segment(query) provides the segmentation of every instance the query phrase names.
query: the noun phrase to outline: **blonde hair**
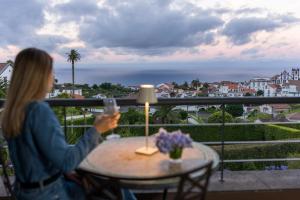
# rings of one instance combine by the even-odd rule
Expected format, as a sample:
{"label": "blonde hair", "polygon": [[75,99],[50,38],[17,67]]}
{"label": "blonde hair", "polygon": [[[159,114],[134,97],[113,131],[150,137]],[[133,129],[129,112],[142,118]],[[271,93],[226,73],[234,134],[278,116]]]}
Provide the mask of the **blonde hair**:
{"label": "blonde hair", "polygon": [[11,138],[15,137],[19,135],[21,131],[25,117],[25,111],[26,105],[32,101],[38,100],[42,100],[46,96],[48,89],[48,85],[49,77],[52,72],[53,64],[53,60],[50,55],[46,52],[42,50],[34,48],[27,48],[18,53],[15,60],[14,65],[11,81],[9,86],[8,93],[3,112],[1,125],[2,127],[3,133],[6,138]]}

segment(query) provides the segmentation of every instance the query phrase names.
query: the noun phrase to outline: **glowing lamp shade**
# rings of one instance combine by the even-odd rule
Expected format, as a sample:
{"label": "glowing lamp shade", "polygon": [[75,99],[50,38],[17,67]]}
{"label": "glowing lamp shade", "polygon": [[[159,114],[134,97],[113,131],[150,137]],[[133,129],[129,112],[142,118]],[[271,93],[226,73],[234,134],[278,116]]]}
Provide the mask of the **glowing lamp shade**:
{"label": "glowing lamp shade", "polygon": [[153,85],[141,85],[140,88],[138,95],[137,102],[143,104],[148,103],[150,104],[157,103],[157,100],[154,87]]}
{"label": "glowing lamp shade", "polygon": [[146,143],[145,147],[142,147],[136,150],[136,153],[147,155],[151,155],[158,151],[158,149],[153,147],[149,147],[148,137],[149,133],[149,104],[157,103],[157,100],[154,87],[153,85],[141,85],[140,88],[137,100],[137,103],[145,104],[145,133],[146,139],[145,143]]}

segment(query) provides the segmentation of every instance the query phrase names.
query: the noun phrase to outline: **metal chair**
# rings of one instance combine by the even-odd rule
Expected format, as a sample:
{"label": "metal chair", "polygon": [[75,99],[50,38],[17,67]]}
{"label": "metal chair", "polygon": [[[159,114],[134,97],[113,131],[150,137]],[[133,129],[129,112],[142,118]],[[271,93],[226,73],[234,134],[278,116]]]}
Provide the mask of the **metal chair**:
{"label": "metal chair", "polygon": [[[195,199],[200,200],[204,200],[206,197],[207,190],[209,182],[210,177],[212,172],[212,162],[210,162],[205,165],[197,169],[195,169],[181,175],[180,182],[177,188],[177,194],[176,192],[175,200],[191,200]],[[201,176],[194,177],[193,174],[203,171],[202,172]]]}
{"label": "metal chair", "polygon": [[[177,173],[172,175],[156,177],[152,178],[119,178],[108,176],[96,174],[97,173],[87,172],[82,170],[78,170],[78,172],[89,179],[93,181],[93,185],[99,185],[99,195],[106,187],[104,186],[113,186],[115,190],[114,194],[115,194],[114,198],[105,198],[111,200],[121,200],[122,198],[121,191],[121,187],[124,187],[124,183],[127,181],[153,181],[170,179],[175,178],[179,178],[179,182],[177,186],[177,191],[176,191],[174,200],[205,200],[208,186],[210,177],[212,173],[212,161],[210,161],[201,166],[183,173]],[[163,199],[167,199],[167,189],[164,189]],[[102,184],[102,189],[100,188]],[[95,189],[97,190],[97,186]]]}
{"label": "metal chair", "polygon": [[118,180],[116,179],[106,178],[102,177],[100,178],[84,171],[80,170],[76,170],[77,172],[82,178],[83,185],[86,193],[86,198],[89,200],[122,200],[122,194],[120,185]]}
{"label": "metal chair", "polygon": [[3,184],[4,186],[9,199],[15,200],[16,199],[14,194],[13,192],[13,188],[10,180],[8,174],[9,162],[7,160],[9,159],[5,159],[4,155],[8,153],[7,152],[3,145],[3,141],[1,141],[0,148],[0,164],[2,167],[2,178]]}

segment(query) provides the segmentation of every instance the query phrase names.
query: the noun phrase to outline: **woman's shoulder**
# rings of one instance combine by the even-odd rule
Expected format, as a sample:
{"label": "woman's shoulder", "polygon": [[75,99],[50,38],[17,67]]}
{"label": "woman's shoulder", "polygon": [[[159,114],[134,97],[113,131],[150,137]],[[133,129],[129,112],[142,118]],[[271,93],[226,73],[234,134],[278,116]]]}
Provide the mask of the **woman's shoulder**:
{"label": "woman's shoulder", "polygon": [[29,111],[36,112],[40,112],[45,114],[45,112],[51,111],[51,109],[48,103],[44,101],[33,101],[29,103],[28,102],[27,109]]}

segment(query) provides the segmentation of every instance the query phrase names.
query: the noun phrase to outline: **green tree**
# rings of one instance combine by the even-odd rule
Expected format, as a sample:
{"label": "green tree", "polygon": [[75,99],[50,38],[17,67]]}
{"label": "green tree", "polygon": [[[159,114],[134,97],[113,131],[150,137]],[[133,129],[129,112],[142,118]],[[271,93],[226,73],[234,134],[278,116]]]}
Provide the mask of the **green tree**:
{"label": "green tree", "polygon": [[241,104],[235,104],[231,105],[226,105],[225,110],[227,112],[233,116],[233,117],[237,117],[242,116],[244,111],[243,109],[243,105]]}
{"label": "green tree", "polygon": [[[127,112],[126,113],[122,113],[120,120],[120,123],[123,124],[141,124],[145,123],[145,117],[144,113],[137,110],[133,108],[129,108]],[[151,121],[151,119],[148,120]]]}
{"label": "green tree", "polygon": [[197,96],[200,97],[207,97],[209,95],[207,93],[201,92],[203,93],[198,93]]}
{"label": "green tree", "polygon": [[75,68],[74,70],[75,66],[74,67],[75,63],[75,62],[79,61],[81,59],[81,55],[80,54],[77,50],[73,49],[70,49],[72,50],[68,53],[67,54],[67,61],[71,63],[72,65],[72,92],[74,96],[75,84]]}
{"label": "green tree", "polygon": [[72,97],[68,94],[66,93],[62,93],[58,95],[54,98],[65,98],[63,99],[67,98],[71,98]]}
{"label": "green tree", "polygon": [[172,86],[173,85],[175,89],[179,88],[179,86],[176,82],[172,82]]}
{"label": "green tree", "polygon": [[190,88],[189,87],[189,85],[187,81],[186,80],[183,84],[183,87],[186,89]]}
{"label": "green tree", "polygon": [[97,84],[93,84],[92,89],[97,90],[98,88]]}
{"label": "green tree", "polygon": [[14,66],[14,62],[12,60],[8,60],[7,59],[6,64],[8,64],[13,67]]}
{"label": "green tree", "polygon": [[168,123],[177,123],[181,120],[180,119],[179,115],[177,111],[173,110],[175,106],[167,105],[165,106],[161,106],[159,110],[156,111],[153,115],[154,120],[158,122],[163,124]]}
{"label": "green tree", "polygon": [[244,96],[252,96],[248,91]]}
{"label": "green tree", "polygon": [[[222,114],[223,115],[222,111],[217,111],[219,112],[216,112],[212,114],[208,117],[208,123],[221,123],[223,122],[223,118]],[[230,114],[226,112],[225,113],[225,118],[224,118],[226,123],[227,123],[233,122],[233,116]]]}
{"label": "green tree", "polygon": [[209,88],[209,84],[208,83],[204,83],[203,86],[204,89],[208,89]]}
{"label": "green tree", "polygon": [[192,80],[191,82],[191,86],[195,89],[196,89],[200,86],[200,82],[199,79],[195,79],[197,80]]}
{"label": "green tree", "polygon": [[5,81],[1,78],[0,79],[0,98],[5,98],[6,97],[7,87],[7,82]]}
{"label": "green tree", "polygon": [[186,120],[188,116],[188,112],[183,110],[181,110],[180,109],[179,114],[181,120]]}
{"label": "green tree", "polygon": [[260,90],[258,90],[256,94],[258,96],[263,96],[264,95],[264,91]]}
{"label": "green tree", "polygon": [[112,84],[107,82],[105,82],[101,84],[100,87],[101,88],[105,90],[111,90],[112,88]]}

